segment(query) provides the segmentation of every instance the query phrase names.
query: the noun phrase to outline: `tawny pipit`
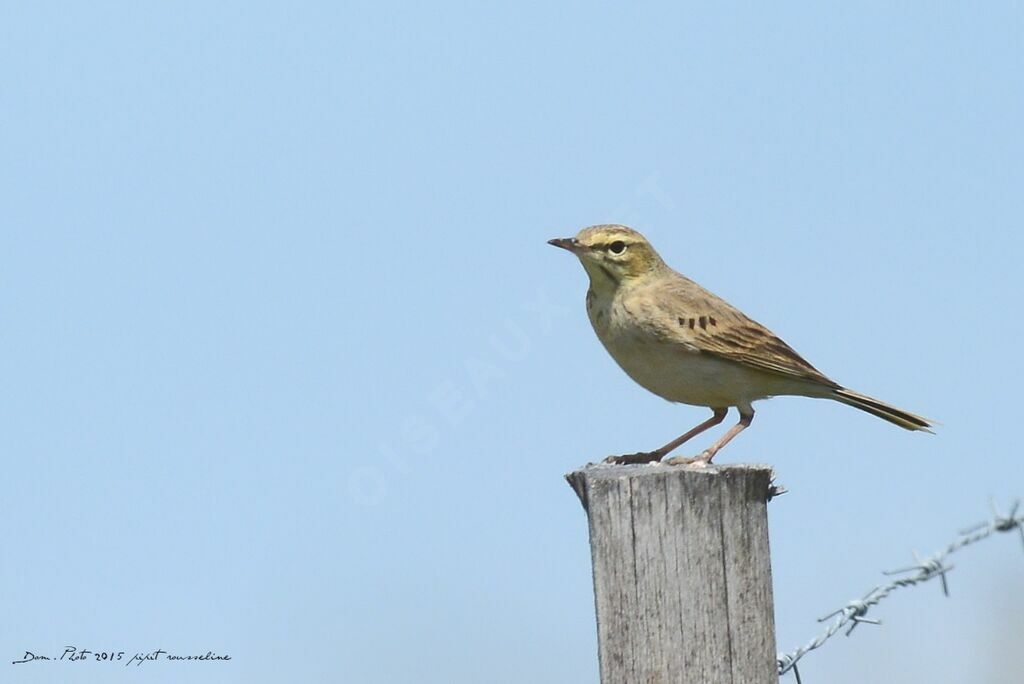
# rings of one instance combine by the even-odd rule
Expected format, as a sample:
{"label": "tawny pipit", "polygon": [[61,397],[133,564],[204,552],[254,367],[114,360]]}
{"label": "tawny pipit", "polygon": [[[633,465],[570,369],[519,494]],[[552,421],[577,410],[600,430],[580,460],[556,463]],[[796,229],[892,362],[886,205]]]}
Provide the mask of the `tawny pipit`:
{"label": "tawny pipit", "polygon": [[741,420],[698,457],[667,459],[669,463],[708,463],[724,445],[750,424],[754,416],[753,401],[779,395],[793,395],[832,399],[860,409],[907,429],[931,432],[929,420],[844,388],[818,371],[777,336],[717,296],[668,267],[642,234],[622,225],[597,225],[582,230],[575,238],[553,239],[548,242],[576,254],[591,279],[586,301],[588,316],[599,339],[620,367],[640,385],[667,400],[712,408],[712,417],[657,450],[608,458],[615,463],[640,463],[660,460],[686,441],[724,420],[729,407],[737,407]]}

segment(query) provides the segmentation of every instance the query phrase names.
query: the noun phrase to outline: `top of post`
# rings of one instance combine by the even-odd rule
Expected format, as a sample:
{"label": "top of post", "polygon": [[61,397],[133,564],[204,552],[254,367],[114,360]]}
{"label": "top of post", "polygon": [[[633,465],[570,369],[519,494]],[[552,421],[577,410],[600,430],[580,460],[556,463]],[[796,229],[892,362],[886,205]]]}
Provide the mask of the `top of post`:
{"label": "top of post", "polygon": [[565,478],[576,493],[586,510],[588,502],[587,492],[590,485],[599,482],[613,480],[631,480],[642,484],[650,484],[668,478],[709,478],[742,479],[753,478],[760,485],[762,481],[765,501],[786,491],[782,487],[773,486],[774,470],[766,464],[750,464],[668,465],[654,463],[633,465],[589,464],[566,474]]}

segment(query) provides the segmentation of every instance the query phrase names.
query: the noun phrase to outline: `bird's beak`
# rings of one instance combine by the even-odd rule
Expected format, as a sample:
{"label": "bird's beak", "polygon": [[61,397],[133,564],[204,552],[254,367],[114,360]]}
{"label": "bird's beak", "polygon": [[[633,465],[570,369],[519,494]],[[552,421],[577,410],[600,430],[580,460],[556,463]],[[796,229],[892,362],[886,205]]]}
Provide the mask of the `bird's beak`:
{"label": "bird's beak", "polygon": [[579,244],[575,238],[556,238],[548,241],[548,244],[565,249],[571,252],[576,253],[579,249]]}

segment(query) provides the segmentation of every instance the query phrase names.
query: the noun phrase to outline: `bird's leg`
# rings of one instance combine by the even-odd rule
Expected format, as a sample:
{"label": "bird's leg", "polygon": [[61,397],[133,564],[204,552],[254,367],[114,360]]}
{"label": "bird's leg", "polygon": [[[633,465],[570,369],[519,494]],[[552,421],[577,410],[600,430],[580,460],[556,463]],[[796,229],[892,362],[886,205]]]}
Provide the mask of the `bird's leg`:
{"label": "bird's leg", "polygon": [[665,461],[668,464],[674,465],[681,464],[699,464],[704,465],[709,464],[715,455],[731,440],[750,425],[754,416],[754,412],[752,408],[748,408],[747,411],[740,410],[740,420],[716,442],[698,456],[689,458],[679,457],[672,458]]}
{"label": "bird's leg", "polygon": [[660,460],[673,450],[695,436],[722,422],[727,414],[728,408],[714,408],[713,416],[662,447],[653,451],[615,456],[611,456],[605,459],[605,463],[626,464],[647,463]]}

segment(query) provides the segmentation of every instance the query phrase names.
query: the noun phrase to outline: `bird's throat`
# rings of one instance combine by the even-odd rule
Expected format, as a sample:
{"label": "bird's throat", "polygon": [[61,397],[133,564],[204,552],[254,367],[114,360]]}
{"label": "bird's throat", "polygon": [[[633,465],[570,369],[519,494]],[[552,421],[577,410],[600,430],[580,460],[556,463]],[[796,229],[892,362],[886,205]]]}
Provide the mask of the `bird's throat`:
{"label": "bird's throat", "polygon": [[611,296],[619,286],[620,280],[612,270],[602,264],[589,261],[583,260],[584,267],[587,272],[590,279],[590,289],[596,294],[600,296]]}

